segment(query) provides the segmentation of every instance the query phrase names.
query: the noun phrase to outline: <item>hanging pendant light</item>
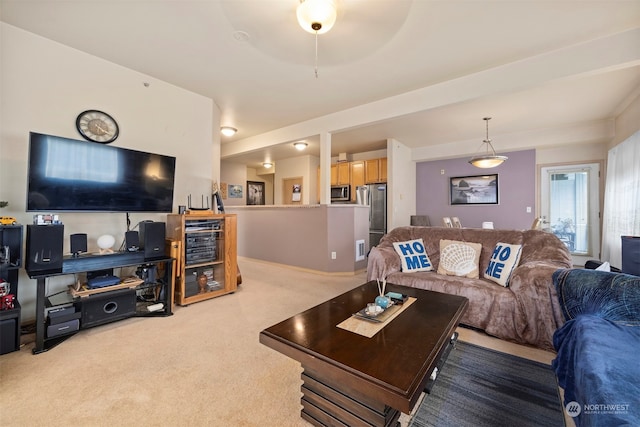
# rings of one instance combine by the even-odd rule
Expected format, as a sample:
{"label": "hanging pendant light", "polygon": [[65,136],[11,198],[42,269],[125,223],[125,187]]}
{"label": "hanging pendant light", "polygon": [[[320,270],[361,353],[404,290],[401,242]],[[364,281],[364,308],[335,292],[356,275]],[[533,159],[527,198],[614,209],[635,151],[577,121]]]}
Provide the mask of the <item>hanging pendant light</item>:
{"label": "hanging pendant light", "polygon": [[[503,156],[497,155],[489,137],[488,123],[491,117],[486,117],[482,119],[486,121],[486,137],[482,144],[478,150],[478,154],[471,159],[469,163],[476,167],[481,168],[492,168],[498,166],[508,159],[508,156]],[[485,154],[480,154],[482,148],[484,144],[486,148]]]}
{"label": "hanging pendant light", "polygon": [[297,18],[299,23],[304,30],[313,34],[323,34],[329,31],[335,23],[337,15],[336,6],[334,0],[301,0],[297,10]]}
{"label": "hanging pendant light", "polygon": [[315,35],[315,64],[314,69],[316,79],[318,76],[318,35],[326,33],[332,28],[335,23],[337,15],[336,5],[334,0],[300,0],[297,10],[297,18],[300,25],[304,30]]}

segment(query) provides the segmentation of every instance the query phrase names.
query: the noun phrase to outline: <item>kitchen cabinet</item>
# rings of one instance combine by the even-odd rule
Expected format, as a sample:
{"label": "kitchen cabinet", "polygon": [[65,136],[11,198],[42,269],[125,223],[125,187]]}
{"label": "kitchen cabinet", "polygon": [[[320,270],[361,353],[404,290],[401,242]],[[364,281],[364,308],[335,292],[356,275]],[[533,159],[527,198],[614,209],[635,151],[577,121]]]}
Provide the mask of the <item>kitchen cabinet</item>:
{"label": "kitchen cabinet", "polygon": [[350,185],[350,166],[349,162],[339,162],[331,166],[331,185]]}
{"label": "kitchen cabinet", "polygon": [[369,184],[372,183],[382,183],[387,181],[387,158],[381,158],[379,159],[370,159],[365,161],[365,183]]}
{"label": "kitchen cabinet", "polygon": [[352,203],[356,201],[356,191],[357,187],[365,184],[365,177],[364,173],[365,165],[364,161],[354,161],[350,163],[351,175],[350,189],[351,199]]}

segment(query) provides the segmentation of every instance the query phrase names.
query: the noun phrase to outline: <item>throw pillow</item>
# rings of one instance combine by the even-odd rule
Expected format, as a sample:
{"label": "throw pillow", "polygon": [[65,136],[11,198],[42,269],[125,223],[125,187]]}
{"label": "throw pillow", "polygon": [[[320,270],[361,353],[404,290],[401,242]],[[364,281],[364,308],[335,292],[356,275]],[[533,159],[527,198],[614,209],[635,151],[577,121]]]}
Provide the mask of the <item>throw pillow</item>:
{"label": "throw pillow", "polygon": [[522,245],[506,244],[507,243],[498,242],[495,247],[487,268],[484,273],[484,278],[492,281],[507,288],[510,276],[519,263],[522,250]]}
{"label": "throw pillow", "polygon": [[442,239],[440,242],[440,261],[437,272],[440,274],[473,278],[479,278],[479,261],[482,245],[479,243],[456,241]]}
{"label": "throw pillow", "polygon": [[421,238],[413,240],[401,242],[393,242],[394,249],[398,254],[401,260],[402,266],[402,271],[406,272],[430,271],[434,269],[430,260],[429,260],[423,240]]}

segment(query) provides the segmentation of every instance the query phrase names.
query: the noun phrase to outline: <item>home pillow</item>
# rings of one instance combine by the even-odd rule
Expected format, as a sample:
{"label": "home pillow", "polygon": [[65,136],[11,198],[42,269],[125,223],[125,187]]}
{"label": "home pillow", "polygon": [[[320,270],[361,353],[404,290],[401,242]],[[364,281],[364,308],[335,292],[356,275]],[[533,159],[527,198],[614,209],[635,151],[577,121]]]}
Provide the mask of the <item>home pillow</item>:
{"label": "home pillow", "polygon": [[398,254],[401,260],[403,272],[431,271],[433,268],[431,261],[429,260],[423,240],[422,238],[413,240],[401,242],[393,242],[394,249]]}
{"label": "home pillow", "polygon": [[522,250],[522,245],[509,244],[498,242],[495,247],[487,268],[484,273],[484,278],[506,287],[508,286],[510,276],[519,263]]}
{"label": "home pillow", "polygon": [[437,269],[438,274],[457,276],[472,278],[479,278],[479,261],[482,245],[479,243],[456,241],[443,239],[440,242],[440,261]]}

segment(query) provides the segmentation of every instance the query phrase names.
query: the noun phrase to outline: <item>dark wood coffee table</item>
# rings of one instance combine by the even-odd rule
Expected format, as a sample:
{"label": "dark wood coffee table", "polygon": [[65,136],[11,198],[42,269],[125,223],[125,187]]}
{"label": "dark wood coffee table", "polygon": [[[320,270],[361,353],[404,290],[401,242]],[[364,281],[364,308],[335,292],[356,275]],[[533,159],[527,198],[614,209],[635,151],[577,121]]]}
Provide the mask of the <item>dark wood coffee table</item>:
{"label": "dark wood coffee table", "polygon": [[401,412],[409,414],[428,382],[430,375],[452,343],[455,330],[468,305],[468,300],[463,297],[387,284],[387,291],[400,292],[418,299],[370,339],[336,326],[374,300],[378,292],[376,282],[369,282],[319,305],[294,316],[264,330],[259,334],[261,343],[300,362],[303,368],[302,418],[315,425],[348,426],[391,426],[396,424]]}

